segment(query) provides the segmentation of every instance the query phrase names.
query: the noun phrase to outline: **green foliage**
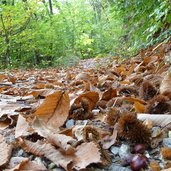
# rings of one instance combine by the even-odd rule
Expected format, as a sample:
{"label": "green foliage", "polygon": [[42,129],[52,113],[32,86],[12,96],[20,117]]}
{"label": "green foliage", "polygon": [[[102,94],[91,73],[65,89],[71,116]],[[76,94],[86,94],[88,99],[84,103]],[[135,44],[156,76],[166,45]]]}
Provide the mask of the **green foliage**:
{"label": "green foliage", "polygon": [[127,38],[127,43],[129,47],[129,51],[134,53],[135,51],[161,41],[165,39],[170,37],[171,29],[170,25],[171,21],[171,10],[170,1],[168,0],[127,0],[123,1],[117,0],[115,1],[115,5],[114,7],[117,12],[118,10],[118,15],[122,17],[124,21],[125,34]]}
{"label": "green foliage", "polygon": [[138,50],[145,47],[168,38],[170,36],[171,8],[168,0],[85,0],[77,0],[53,1],[53,16],[49,9],[49,5],[47,1],[37,0],[26,0],[28,1],[19,0],[15,1],[11,0],[2,0],[0,4],[0,54],[1,68],[10,67],[30,67],[37,66],[44,67],[62,65],[74,65],[78,62],[78,57],[82,59],[99,56],[107,56],[108,54],[125,56],[129,54],[134,54]]}

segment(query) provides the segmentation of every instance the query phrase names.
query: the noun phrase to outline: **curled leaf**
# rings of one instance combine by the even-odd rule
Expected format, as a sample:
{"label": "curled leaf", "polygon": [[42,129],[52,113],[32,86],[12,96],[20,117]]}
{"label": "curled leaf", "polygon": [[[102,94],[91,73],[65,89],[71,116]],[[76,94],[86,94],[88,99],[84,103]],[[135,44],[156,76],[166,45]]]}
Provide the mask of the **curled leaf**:
{"label": "curled leaf", "polygon": [[40,141],[38,141],[35,143],[32,142],[27,140],[19,139],[19,143],[22,148],[28,152],[29,152],[35,155],[39,156],[43,156],[54,162],[57,166],[60,166],[63,167],[66,171],[69,164],[70,164],[72,160],[71,157],[70,157],[66,155],[65,156],[55,148],[55,147],[48,143]]}
{"label": "curled leaf", "polygon": [[10,163],[10,169],[6,169],[5,171],[15,171],[30,170],[37,170],[42,171],[48,169],[42,164],[44,163],[38,163],[35,161],[29,161],[29,159],[28,158],[20,157],[15,157],[11,158],[9,165]]}
{"label": "curled leaf", "polygon": [[79,95],[80,96],[76,98],[74,102],[76,105],[80,103],[84,98],[85,101],[85,98],[87,102],[88,100],[89,110],[92,110],[95,106],[97,102],[99,99],[99,94],[98,93],[93,91],[89,91],[89,92]]}

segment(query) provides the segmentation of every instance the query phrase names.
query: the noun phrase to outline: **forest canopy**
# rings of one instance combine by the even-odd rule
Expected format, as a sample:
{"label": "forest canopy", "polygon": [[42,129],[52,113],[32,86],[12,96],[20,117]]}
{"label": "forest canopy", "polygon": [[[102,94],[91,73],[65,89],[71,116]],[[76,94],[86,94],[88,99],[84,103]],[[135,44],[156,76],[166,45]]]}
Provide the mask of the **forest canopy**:
{"label": "forest canopy", "polygon": [[171,21],[171,6],[169,0],[0,0],[0,56],[1,68],[12,67],[22,67],[20,68],[37,66],[41,67],[63,65],[72,65],[80,59],[84,59],[94,57],[104,57],[110,55],[114,55],[126,57],[136,54],[141,49],[154,44],[158,42],[168,40],[171,33],[171,29],[170,25]]}

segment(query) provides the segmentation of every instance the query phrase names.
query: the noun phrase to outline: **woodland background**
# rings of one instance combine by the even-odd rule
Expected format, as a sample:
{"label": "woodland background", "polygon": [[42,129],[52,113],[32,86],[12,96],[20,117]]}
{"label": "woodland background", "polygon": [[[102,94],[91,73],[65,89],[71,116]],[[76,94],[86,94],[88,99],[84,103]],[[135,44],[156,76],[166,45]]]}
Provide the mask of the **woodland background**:
{"label": "woodland background", "polygon": [[171,29],[170,25],[171,19],[171,6],[169,0],[52,0],[0,0],[0,56],[1,68],[12,68],[45,67],[63,65],[61,66],[75,65],[79,60],[94,57],[115,56],[121,56],[124,58],[134,55],[140,50],[161,41],[168,40]]}

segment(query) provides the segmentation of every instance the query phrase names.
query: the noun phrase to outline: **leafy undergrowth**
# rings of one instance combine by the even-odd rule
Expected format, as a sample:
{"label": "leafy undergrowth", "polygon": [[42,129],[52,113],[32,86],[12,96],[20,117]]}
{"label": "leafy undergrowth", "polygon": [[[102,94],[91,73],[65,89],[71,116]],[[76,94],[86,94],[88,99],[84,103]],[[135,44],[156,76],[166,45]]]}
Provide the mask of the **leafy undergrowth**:
{"label": "leafy undergrowth", "polygon": [[66,69],[33,70],[21,71],[14,71],[9,74],[5,73],[0,74],[0,145],[0,164],[1,170],[17,171],[24,170],[59,170],[59,168],[66,170],[129,170],[138,171],[142,169],[155,171],[166,170],[171,167],[171,74],[169,57],[170,53],[171,42],[164,44],[160,44],[142,51],[135,57],[121,62],[115,57],[108,59],[102,59],[82,61],[77,67]]}

